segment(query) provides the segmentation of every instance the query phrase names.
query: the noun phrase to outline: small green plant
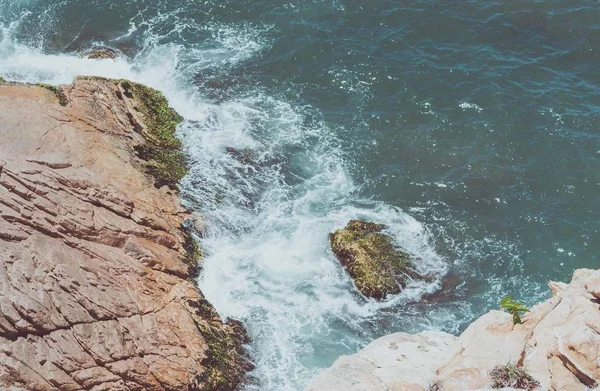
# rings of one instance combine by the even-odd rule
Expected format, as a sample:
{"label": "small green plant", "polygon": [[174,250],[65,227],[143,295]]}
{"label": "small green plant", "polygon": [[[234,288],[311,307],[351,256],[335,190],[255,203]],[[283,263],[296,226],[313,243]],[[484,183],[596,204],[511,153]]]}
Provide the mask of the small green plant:
{"label": "small green plant", "polygon": [[527,373],[525,369],[509,363],[509,364],[502,366],[497,366],[489,373],[493,381],[492,388],[496,389],[510,387],[518,389],[533,390],[538,387],[539,387],[540,383]]}
{"label": "small green plant", "polygon": [[513,323],[514,325],[522,323],[520,315],[521,312],[528,312],[529,308],[522,303],[514,301],[512,296],[507,296],[500,302],[500,306],[502,310],[507,310],[513,317]]}
{"label": "small green plant", "polygon": [[427,389],[427,391],[444,391],[443,383],[439,380],[437,380],[432,383],[430,383]]}

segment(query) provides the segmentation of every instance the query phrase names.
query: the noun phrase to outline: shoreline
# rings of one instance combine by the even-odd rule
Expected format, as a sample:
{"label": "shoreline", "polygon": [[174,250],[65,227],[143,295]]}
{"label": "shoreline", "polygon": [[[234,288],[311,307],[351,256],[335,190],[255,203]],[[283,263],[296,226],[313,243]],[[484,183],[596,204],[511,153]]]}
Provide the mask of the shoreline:
{"label": "shoreline", "polygon": [[[174,132],[180,118],[160,92],[130,81],[78,76],[71,85],[56,87],[0,81],[0,120],[6,130],[0,145],[0,242],[6,246],[0,253],[4,265],[0,277],[6,283],[0,301],[0,385],[39,390],[59,388],[85,389],[212,390],[234,390],[246,383],[253,364],[244,346],[250,340],[241,322],[221,319],[196,284],[201,252],[186,222],[192,216],[182,208],[176,184],[185,174],[185,160]],[[353,356],[343,356],[314,379],[306,390],[376,391],[381,383],[392,389],[431,390],[436,383],[444,390],[483,390],[490,385],[490,371],[507,362],[526,368],[544,389],[586,390],[600,382],[600,370],[590,357],[600,349],[600,316],[595,305],[600,298],[600,271],[578,269],[570,284],[550,283],[554,297],[535,306],[520,325],[511,325],[510,315],[495,310],[474,321],[459,337],[440,332],[398,333],[379,338]],[[591,330],[588,340],[577,339]],[[560,344],[568,344],[567,353]]]}
{"label": "shoreline", "polygon": [[[304,391],[354,391],[404,390],[417,391],[481,391],[500,388],[507,390],[521,389],[587,391],[600,385],[600,270],[580,269],[575,271],[570,284],[550,282],[551,298],[534,306],[525,315],[521,324],[515,324],[511,314],[492,310],[477,319],[458,337],[444,332],[427,331],[416,334],[398,333],[379,338],[354,355],[340,357],[331,367],[321,372]],[[529,380],[515,378],[497,379],[493,371],[524,374]],[[529,383],[531,388],[525,388],[524,383]]]}

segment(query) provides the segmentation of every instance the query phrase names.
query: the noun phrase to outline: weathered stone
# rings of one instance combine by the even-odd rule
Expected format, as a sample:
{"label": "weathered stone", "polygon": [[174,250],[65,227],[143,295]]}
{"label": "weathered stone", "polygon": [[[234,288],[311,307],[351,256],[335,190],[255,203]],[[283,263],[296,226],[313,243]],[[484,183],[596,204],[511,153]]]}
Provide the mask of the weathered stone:
{"label": "weathered stone", "polygon": [[600,299],[600,270],[596,271],[594,271],[590,277],[586,279],[584,286],[595,298]]}
{"label": "weathered stone", "polygon": [[413,259],[408,253],[396,246],[390,236],[384,233],[385,226],[378,224],[357,220],[351,220],[345,228],[330,234],[330,241],[333,252],[352,278],[358,290],[365,296],[381,299],[390,294],[398,294],[411,278],[424,278],[413,270]]}
{"label": "weathered stone", "polygon": [[403,333],[392,334],[381,338],[373,342],[355,355],[341,357],[334,363],[332,367],[318,375],[306,390],[311,391],[326,390],[330,391],[413,390],[426,390],[435,374],[435,368],[441,361],[445,352],[455,341],[456,337],[446,333],[436,332],[425,332],[414,335]]}
{"label": "weathered stone", "polygon": [[240,384],[250,366],[242,346],[247,341],[242,328],[236,321],[225,325],[192,281],[193,265],[188,264],[187,236],[180,227],[188,216],[179,203],[176,192],[154,186],[156,179],[146,174],[146,162],[135,155],[135,148],[146,141],[144,115],[133,108],[140,104],[124,94],[118,82],[104,79],[77,78],[72,85],[61,88],[69,104],[60,106],[56,95],[46,88],[13,84],[0,86],[0,389],[49,390],[231,390]]}
{"label": "weathered stone", "polygon": [[[406,342],[427,338],[428,332],[415,335],[395,334],[377,340],[355,355],[341,358],[330,368],[321,373],[306,390],[346,391],[351,390],[374,391],[393,389],[422,391],[430,389],[430,385],[439,384],[444,391],[489,390],[493,384],[489,373],[496,367],[510,363],[524,368],[533,379],[540,383],[538,390],[591,390],[600,385],[600,307],[596,298],[598,273],[591,270],[577,270],[570,284],[550,283],[556,296],[535,306],[523,318],[522,324],[513,325],[512,318],[508,313],[493,311],[481,317],[469,326],[455,341],[449,336],[447,346],[438,344],[434,349],[426,342],[416,350],[406,346]],[[405,355],[399,364],[398,358],[390,354],[390,340],[396,340],[399,351]],[[401,370],[402,360],[406,360],[415,370]],[[387,345],[388,349],[373,349]],[[392,373],[387,379],[382,373]]]}

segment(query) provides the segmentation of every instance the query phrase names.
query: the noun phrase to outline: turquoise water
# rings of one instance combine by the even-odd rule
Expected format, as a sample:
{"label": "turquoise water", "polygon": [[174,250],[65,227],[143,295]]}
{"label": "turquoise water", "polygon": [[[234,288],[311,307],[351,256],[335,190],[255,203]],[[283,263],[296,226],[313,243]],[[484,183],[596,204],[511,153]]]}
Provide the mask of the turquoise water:
{"label": "turquoise water", "polygon": [[[78,73],[130,78],[160,88],[186,120],[179,130],[193,166],[181,189],[186,204],[207,218],[206,234],[200,239],[208,254],[199,286],[223,316],[240,317],[254,339],[249,348],[256,360],[255,383],[248,389],[299,390],[318,372],[342,354],[352,353],[376,337],[395,331],[443,330],[458,333],[475,317],[496,306],[500,297],[509,293],[531,304],[550,296],[546,284],[549,279],[567,281],[575,267],[599,268],[600,197],[600,4],[593,1],[328,1],[151,1],[147,0],[61,1],[0,1],[0,76],[12,80],[68,83]],[[419,267],[438,276],[436,283],[414,286],[381,304],[360,297],[328,249],[327,233],[358,217],[385,223],[398,242],[425,261]],[[78,53],[95,45],[113,46],[123,54],[116,60],[84,60]],[[227,147],[245,152],[241,158]]]}

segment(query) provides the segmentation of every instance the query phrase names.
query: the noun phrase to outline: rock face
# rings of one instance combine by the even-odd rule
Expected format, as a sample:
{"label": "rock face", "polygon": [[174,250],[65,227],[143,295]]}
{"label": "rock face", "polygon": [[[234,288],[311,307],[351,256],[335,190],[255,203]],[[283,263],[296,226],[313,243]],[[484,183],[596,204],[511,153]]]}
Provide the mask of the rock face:
{"label": "rock face", "polygon": [[[158,92],[132,83],[93,78],[77,78],[73,84],[60,89],[8,84],[0,86],[0,389],[31,390],[234,390],[250,366],[242,346],[247,341],[243,328],[235,321],[224,324],[193,282],[199,254],[194,240],[180,228],[187,215],[180,205],[175,191],[153,185],[166,178],[148,168],[161,164],[160,157],[149,156],[139,159],[134,152],[149,144],[156,152],[178,157],[176,147],[163,144],[160,150],[150,106],[165,111],[166,102]],[[141,100],[143,93],[151,94],[155,101]],[[166,118],[175,118],[171,109]]]}
{"label": "rock face", "polygon": [[478,319],[463,332],[458,339],[447,334],[426,332],[414,335],[400,333],[387,336],[375,341],[357,354],[338,359],[331,368],[323,371],[306,390],[352,391],[407,390],[419,391],[433,389],[449,391],[482,390],[491,388],[492,382],[489,373],[496,367],[511,363],[526,369],[527,373],[540,383],[539,390],[557,390],[582,391],[594,389],[600,384],[600,303],[597,297],[600,271],[582,270],[576,271],[570,284],[550,283],[554,296],[547,301],[536,306],[524,316],[522,324],[513,325],[511,315],[498,311],[492,311]]}
{"label": "rock face", "polygon": [[358,290],[365,296],[381,299],[390,294],[400,293],[402,289],[406,285],[409,278],[423,278],[412,270],[413,262],[411,256],[397,247],[389,236],[382,232],[386,226],[358,220],[351,220],[345,228],[330,234],[331,249],[352,278]]}
{"label": "rock face", "polygon": [[446,351],[455,343],[456,337],[445,333],[437,332],[425,332],[415,335],[403,333],[392,334],[378,339],[353,356],[344,356],[340,358],[328,369],[315,378],[307,390],[313,391],[330,390],[358,391],[379,390],[420,390],[427,389],[430,381],[435,375],[435,367],[441,363]]}

